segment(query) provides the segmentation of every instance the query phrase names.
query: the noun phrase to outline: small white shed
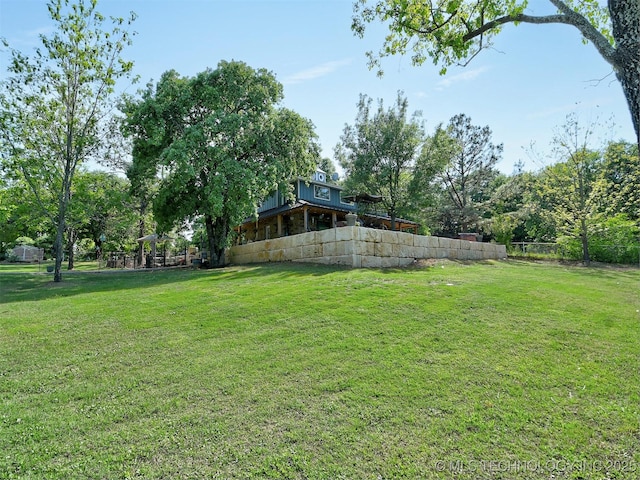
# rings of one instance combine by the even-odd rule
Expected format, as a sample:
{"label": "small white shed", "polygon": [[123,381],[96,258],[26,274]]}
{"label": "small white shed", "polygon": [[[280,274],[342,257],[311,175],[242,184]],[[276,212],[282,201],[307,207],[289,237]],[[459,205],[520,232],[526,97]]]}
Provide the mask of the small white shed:
{"label": "small white shed", "polygon": [[12,254],[20,260],[18,261],[27,262],[42,262],[44,254],[44,249],[28,245],[18,245],[12,249]]}

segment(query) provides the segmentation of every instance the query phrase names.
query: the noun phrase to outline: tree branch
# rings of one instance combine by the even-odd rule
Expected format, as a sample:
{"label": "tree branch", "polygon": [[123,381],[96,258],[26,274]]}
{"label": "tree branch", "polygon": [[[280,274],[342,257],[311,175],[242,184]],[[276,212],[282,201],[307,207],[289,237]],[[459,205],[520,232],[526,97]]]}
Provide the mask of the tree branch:
{"label": "tree branch", "polygon": [[504,24],[520,22],[527,23],[537,24],[558,23],[571,24],[563,14],[551,15],[540,17],[522,14],[516,15],[508,15],[497,18],[489,22],[485,23],[479,28],[470,32],[463,36],[463,41],[467,42],[483,34],[492,29]]}
{"label": "tree branch", "polygon": [[618,69],[616,57],[616,50],[602,34],[584,17],[567,6],[564,2],[557,0],[548,0],[552,3],[559,9],[561,13],[553,15],[543,16],[534,16],[523,14],[503,16],[486,23],[479,28],[470,32],[463,36],[463,41],[467,42],[475,38],[496,27],[509,23],[514,23],[518,22],[536,24],[550,24],[555,23],[575,26],[587,40],[592,42],[604,59],[616,69]]}

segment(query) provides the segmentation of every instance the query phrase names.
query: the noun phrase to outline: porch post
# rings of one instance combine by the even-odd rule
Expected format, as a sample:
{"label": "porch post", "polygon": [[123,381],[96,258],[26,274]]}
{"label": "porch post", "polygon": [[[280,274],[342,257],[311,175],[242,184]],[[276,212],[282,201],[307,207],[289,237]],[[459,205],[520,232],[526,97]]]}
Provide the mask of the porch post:
{"label": "porch post", "polygon": [[304,206],[303,208],[304,224],[304,228],[305,232],[309,231],[308,222],[308,207]]}
{"label": "porch post", "polygon": [[337,222],[337,214],[338,213],[334,212],[332,214],[332,228],[336,228]]}
{"label": "porch post", "polygon": [[278,237],[282,237],[283,235],[282,226],[282,216],[283,215],[279,214],[277,216],[277,235]]}

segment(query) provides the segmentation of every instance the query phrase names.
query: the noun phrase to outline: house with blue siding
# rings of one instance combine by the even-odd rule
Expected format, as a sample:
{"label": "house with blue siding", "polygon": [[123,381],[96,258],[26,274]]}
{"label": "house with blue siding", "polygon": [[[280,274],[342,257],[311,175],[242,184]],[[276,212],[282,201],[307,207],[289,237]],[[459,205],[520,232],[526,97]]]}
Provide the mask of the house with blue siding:
{"label": "house with blue siding", "polygon": [[[236,229],[238,236],[238,243],[266,240],[280,237],[356,224],[377,228],[390,229],[390,220],[388,216],[372,212],[368,206],[381,199],[367,195],[363,196],[346,195],[341,187],[329,181],[325,172],[319,169],[309,179],[299,178],[293,182],[294,192],[294,200],[288,200],[282,192],[276,191],[263,201],[258,210],[258,219],[248,219]],[[407,220],[396,219],[397,229],[417,233],[418,224]]]}

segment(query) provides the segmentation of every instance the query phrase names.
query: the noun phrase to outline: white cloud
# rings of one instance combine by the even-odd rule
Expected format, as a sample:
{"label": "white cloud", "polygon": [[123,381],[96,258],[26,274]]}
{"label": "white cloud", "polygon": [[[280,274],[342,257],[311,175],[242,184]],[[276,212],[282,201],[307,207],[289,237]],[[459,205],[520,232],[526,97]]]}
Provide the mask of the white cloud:
{"label": "white cloud", "polygon": [[324,63],[311,68],[300,71],[284,78],[283,84],[296,84],[322,77],[330,74],[342,67],[351,64],[351,59],[345,59],[347,60],[333,61]]}
{"label": "white cloud", "polygon": [[446,77],[440,81],[436,85],[436,90],[442,90],[447,88],[456,83],[462,82],[469,81],[474,79],[483,73],[488,70],[488,67],[484,66],[479,68],[464,71],[458,74]]}

